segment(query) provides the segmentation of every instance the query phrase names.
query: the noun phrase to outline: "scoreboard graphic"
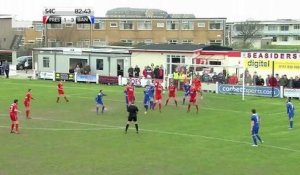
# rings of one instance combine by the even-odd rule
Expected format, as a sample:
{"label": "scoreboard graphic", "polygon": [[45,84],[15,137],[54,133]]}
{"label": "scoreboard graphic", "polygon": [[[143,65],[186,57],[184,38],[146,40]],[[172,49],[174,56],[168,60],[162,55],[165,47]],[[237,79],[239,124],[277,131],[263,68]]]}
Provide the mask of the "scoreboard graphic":
{"label": "scoreboard graphic", "polygon": [[43,24],[94,24],[94,12],[92,9],[88,8],[76,8],[72,9],[68,8],[45,8],[43,12]]}

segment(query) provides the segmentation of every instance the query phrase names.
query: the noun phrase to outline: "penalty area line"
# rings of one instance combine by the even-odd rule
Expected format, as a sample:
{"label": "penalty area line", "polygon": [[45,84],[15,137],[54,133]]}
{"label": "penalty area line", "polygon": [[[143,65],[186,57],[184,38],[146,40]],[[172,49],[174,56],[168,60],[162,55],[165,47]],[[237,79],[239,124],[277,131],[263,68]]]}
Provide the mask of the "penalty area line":
{"label": "penalty area line", "polygon": [[[53,131],[91,131],[106,130],[111,130],[120,129],[118,128],[110,128],[112,127],[108,128],[81,128],[83,129],[75,128],[34,128],[20,127],[20,129],[29,130],[38,130]],[[8,128],[11,126],[0,126],[0,128]]]}

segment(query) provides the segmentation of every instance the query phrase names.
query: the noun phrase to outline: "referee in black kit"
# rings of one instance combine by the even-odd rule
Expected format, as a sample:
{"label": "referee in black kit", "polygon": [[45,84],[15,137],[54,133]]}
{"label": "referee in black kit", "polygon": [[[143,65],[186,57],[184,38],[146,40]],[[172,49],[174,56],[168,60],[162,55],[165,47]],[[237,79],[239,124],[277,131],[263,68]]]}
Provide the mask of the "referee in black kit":
{"label": "referee in black kit", "polygon": [[138,111],[137,105],[136,107],[133,103],[129,105],[127,109],[127,110],[129,113],[128,119],[125,130],[125,134],[127,134],[127,131],[129,127],[129,123],[130,125],[131,123],[135,124],[136,132],[137,134],[138,132],[138,128],[137,117],[137,113],[139,110]]}

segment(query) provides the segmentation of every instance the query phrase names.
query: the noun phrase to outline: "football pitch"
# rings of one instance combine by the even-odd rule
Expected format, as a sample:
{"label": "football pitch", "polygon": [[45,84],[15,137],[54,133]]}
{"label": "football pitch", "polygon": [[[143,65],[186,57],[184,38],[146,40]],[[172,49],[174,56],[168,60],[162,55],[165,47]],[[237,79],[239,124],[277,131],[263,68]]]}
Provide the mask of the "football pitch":
{"label": "football pitch", "polygon": [[[67,103],[62,99],[56,104],[57,90],[57,82],[34,80],[22,80],[0,79],[0,175],[122,175],[228,175],[293,175],[300,174],[300,141],[300,123],[296,112],[300,104],[299,100],[293,100],[296,111],[295,129],[288,131],[288,121],[285,106],[285,99],[256,97],[245,96],[245,102],[238,95],[222,95],[210,93],[205,93],[204,99],[200,102],[200,110],[198,114],[193,106],[190,113],[186,113],[187,105],[182,105],[182,92],[178,92],[179,106],[175,106],[173,101],[163,108],[161,113],[157,110],[148,112],[145,116],[143,105],[143,88],[136,88],[136,103],[139,108],[138,120],[140,133],[136,134],[133,124],[126,135],[124,132],[127,116],[123,91],[123,87],[80,83],[64,83],[64,90],[70,101]],[[261,118],[261,125],[260,134],[264,142],[257,147],[252,147],[252,139],[250,135],[250,117],[252,108],[256,109]],[[20,124],[20,134],[10,134],[10,119],[8,115],[9,106],[15,98],[19,100],[19,108],[22,112],[19,118]],[[103,114],[96,115],[94,98],[101,88],[106,95],[103,102],[107,108]],[[28,88],[32,88],[32,96],[36,99],[31,101],[31,120],[26,119],[23,103],[24,98]],[[166,94],[163,98],[165,102]]]}

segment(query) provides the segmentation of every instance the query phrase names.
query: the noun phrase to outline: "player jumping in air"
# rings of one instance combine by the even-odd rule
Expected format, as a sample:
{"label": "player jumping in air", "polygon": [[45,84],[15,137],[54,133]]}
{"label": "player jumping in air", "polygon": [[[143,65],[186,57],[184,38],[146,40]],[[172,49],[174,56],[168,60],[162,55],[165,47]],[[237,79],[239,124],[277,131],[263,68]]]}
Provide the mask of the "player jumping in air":
{"label": "player jumping in air", "polygon": [[186,97],[190,95],[190,90],[191,86],[188,81],[185,81],[184,85],[183,86],[184,94],[183,99],[183,103],[182,103],[184,106],[185,102]]}
{"label": "player jumping in air", "polygon": [[295,109],[294,106],[291,101],[291,97],[289,97],[286,105],[287,112],[289,120],[289,129],[293,129],[293,122],[295,113],[294,112]]}
{"label": "player jumping in air", "polygon": [[69,102],[69,101],[65,95],[63,88],[63,84],[62,81],[60,81],[57,86],[58,92],[57,102],[56,100],[57,104],[58,103],[60,99],[60,97],[64,97],[65,101],[68,102]]}
{"label": "player jumping in air", "polygon": [[[18,101],[16,98],[11,105],[9,111],[9,113],[11,121],[11,133],[14,133],[19,134],[19,126],[18,117],[18,113],[20,113],[20,111],[18,111]],[[15,126],[15,131],[14,129]]]}
{"label": "player jumping in air", "polygon": [[28,89],[28,90],[25,97],[24,102],[26,117],[27,119],[31,119],[30,114],[30,105],[31,99],[35,99],[32,97],[31,90],[32,89]]}
{"label": "player jumping in air", "polygon": [[169,93],[168,94],[168,99],[166,101],[165,105],[166,107],[169,101],[169,99],[173,99],[176,105],[177,108],[176,92],[176,86],[172,83],[174,82],[171,82],[168,88]]}
{"label": "player jumping in air", "polygon": [[105,108],[103,101],[103,96],[105,96],[107,95],[103,93],[102,90],[100,90],[95,99],[96,103],[96,112],[98,116],[99,112],[99,107],[102,106],[101,113],[103,113]]}
{"label": "player jumping in air", "polygon": [[192,86],[190,90],[190,98],[188,107],[187,112],[190,112],[190,109],[191,105],[194,105],[196,108],[198,114],[199,107],[198,109],[197,98],[197,92],[198,92],[196,87],[194,86]]}

